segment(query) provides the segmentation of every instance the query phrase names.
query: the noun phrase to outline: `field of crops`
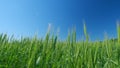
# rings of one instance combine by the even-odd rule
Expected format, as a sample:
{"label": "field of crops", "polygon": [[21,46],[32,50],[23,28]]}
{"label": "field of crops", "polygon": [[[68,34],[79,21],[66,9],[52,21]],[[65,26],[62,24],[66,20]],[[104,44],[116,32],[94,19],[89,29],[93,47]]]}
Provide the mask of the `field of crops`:
{"label": "field of crops", "polygon": [[68,38],[66,40],[62,41],[61,41],[57,39],[59,37],[55,36],[51,36],[49,32],[46,35],[45,39],[40,39],[36,36],[32,38],[22,38],[19,40],[17,40],[11,37],[7,37],[7,35],[5,34],[1,34],[0,37],[0,68],[120,68],[120,27],[118,24],[117,28],[118,36],[118,40],[116,41],[112,40],[108,40],[107,37],[106,37],[104,41],[100,42],[101,41],[91,42],[89,41],[89,37],[87,33],[87,31],[85,25],[84,26],[84,32],[86,39],[85,41],[76,41],[76,33],[74,30],[73,32],[68,34]]}

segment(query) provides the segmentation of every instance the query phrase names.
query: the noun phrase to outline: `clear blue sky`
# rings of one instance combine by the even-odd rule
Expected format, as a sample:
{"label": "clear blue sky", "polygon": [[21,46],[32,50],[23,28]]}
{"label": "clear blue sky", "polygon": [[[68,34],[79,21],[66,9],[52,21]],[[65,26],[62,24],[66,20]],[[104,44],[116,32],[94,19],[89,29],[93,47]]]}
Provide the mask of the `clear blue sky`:
{"label": "clear blue sky", "polygon": [[112,37],[116,37],[116,20],[120,20],[120,0],[0,0],[0,33],[8,33],[6,34],[10,35],[14,34],[16,36],[22,35],[23,36],[30,36],[28,37],[34,36],[35,32],[38,32],[39,37],[44,37],[47,31],[48,23],[51,23],[53,27],[52,26],[54,32],[57,32],[57,28],[61,29],[59,34],[61,39],[66,38],[68,31],[68,29],[70,29],[74,26],[76,26],[77,34],[77,38],[80,39],[82,38],[83,34],[83,20],[87,21],[86,22],[88,32],[92,40],[99,39],[103,39],[104,37],[104,32],[108,32],[107,33],[110,38]]}

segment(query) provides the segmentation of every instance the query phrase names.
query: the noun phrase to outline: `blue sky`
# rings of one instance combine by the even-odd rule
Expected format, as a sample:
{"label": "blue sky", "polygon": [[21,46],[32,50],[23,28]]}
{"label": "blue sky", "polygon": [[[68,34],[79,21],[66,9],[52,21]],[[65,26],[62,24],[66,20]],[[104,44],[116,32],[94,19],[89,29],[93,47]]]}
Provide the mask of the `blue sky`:
{"label": "blue sky", "polygon": [[87,21],[86,22],[87,29],[90,36],[91,40],[100,39],[101,41],[104,37],[104,33],[107,32],[107,33],[110,38],[118,36],[116,34],[116,21],[119,20],[120,20],[120,1],[118,0],[0,0],[0,33],[8,33],[6,34],[10,35],[14,34],[17,37],[22,35],[23,36],[30,36],[28,37],[35,36],[33,35],[37,32],[39,37],[44,37],[47,31],[48,24],[51,23],[52,25],[52,32],[53,30],[56,34],[58,27],[60,30],[59,34],[61,39],[67,38],[66,37],[68,33],[68,29],[72,29],[72,27],[76,26],[77,36],[78,39],[82,39],[84,35],[83,34],[83,20]]}

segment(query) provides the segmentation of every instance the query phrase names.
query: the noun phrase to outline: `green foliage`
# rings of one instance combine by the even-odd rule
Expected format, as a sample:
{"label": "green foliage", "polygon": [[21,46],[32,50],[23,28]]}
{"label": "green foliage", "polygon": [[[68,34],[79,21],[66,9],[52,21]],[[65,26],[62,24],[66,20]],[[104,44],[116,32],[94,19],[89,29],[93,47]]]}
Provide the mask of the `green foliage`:
{"label": "green foliage", "polygon": [[118,38],[118,43],[120,43],[120,26],[118,21],[117,24],[117,30],[118,34],[117,32]]}
{"label": "green foliage", "polygon": [[87,43],[89,40],[89,36],[87,32],[87,29],[85,23],[84,24],[84,33]]}
{"label": "green foliage", "polygon": [[[69,31],[68,35],[68,39],[67,37],[66,41],[62,41],[58,40],[58,36],[52,35],[52,37],[50,36],[50,32],[48,32],[45,38],[46,39],[38,39],[36,35],[33,39],[28,38],[22,38],[19,40],[15,40],[13,37],[13,36],[9,38],[6,34],[1,34],[0,37],[0,68],[120,68],[120,44],[115,39],[115,42],[112,38],[112,40],[108,40],[106,37],[105,40],[101,42],[100,41],[94,42],[89,42],[88,43],[89,39],[85,24],[84,25],[84,32],[86,39],[86,41],[76,41],[76,33],[75,28],[72,32],[71,34]],[[117,27],[118,33],[118,40],[120,40],[119,36],[120,34],[120,26]]]}

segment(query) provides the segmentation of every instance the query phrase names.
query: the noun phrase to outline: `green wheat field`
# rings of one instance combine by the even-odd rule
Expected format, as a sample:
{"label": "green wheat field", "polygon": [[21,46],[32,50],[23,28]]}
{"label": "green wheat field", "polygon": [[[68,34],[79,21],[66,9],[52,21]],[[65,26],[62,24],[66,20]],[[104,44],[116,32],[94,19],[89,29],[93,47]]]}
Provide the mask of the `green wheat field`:
{"label": "green wheat field", "polygon": [[19,40],[13,38],[13,35],[12,37],[8,37],[7,34],[0,34],[0,68],[120,68],[120,25],[117,25],[117,40],[112,39],[114,40],[107,39],[107,37],[102,41],[90,42],[89,40],[89,36],[86,29],[86,27],[84,24],[84,34],[86,38],[85,40],[81,41],[76,41],[76,33],[77,32],[73,31],[70,33],[68,33],[68,38],[67,36],[66,40],[62,41],[59,40],[57,35],[50,35],[50,32],[47,33],[45,38],[44,39],[40,39],[36,36],[35,36],[32,38],[27,38],[29,37],[19,39]]}

